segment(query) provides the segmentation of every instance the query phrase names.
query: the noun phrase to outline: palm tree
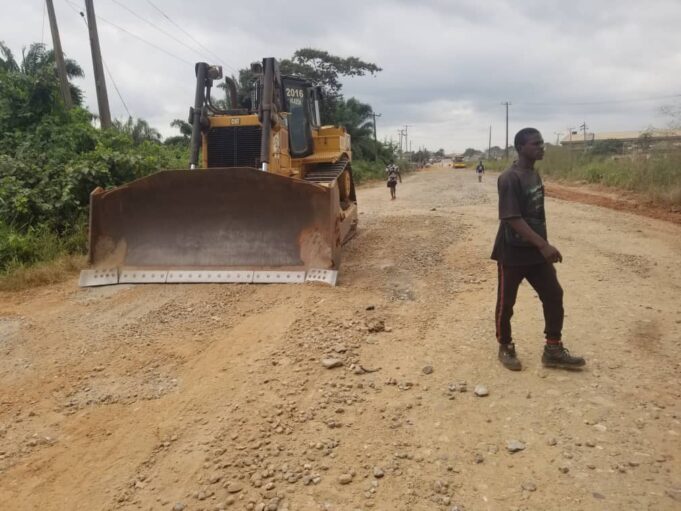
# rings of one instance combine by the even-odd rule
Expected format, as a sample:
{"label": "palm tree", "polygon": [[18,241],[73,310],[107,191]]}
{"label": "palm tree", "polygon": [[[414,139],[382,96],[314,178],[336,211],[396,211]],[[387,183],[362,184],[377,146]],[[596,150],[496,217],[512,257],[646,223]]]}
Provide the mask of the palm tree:
{"label": "palm tree", "polygon": [[140,118],[135,121],[130,116],[125,123],[124,123],[119,120],[113,120],[113,127],[118,130],[131,136],[134,144],[139,144],[145,141],[160,142],[161,136],[158,130],[150,126],[148,122]]}
{"label": "palm tree", "polygon": [[186,121],[179,119],[174,119],[170,124],[171,127],[175,127],[179,129],[181,134],[183,138],[190,138],[192,134],[192,125]]}
{"label": "palm tree", "polygon": [[346,129],[351,138],[353,154],[358,159],[362,159],[367,158],[372,155],[374,151],[373,130],[372,116],[373,112],[371,105],[362,103],[355,98],[351,98],[346,101],[342,100],[337,103],[335,114],[335,121]]}
{"label": "palm tree", "polygon": [[19,71],[19,67],[11,51],[4,42],[0,41],[0,71],[9,72],[15,72]]}
{"label": "palm tree", "polygon": [[179,128],[181,135],[177,135],[168,137],[163,141],[164,145],[170,146],[189,147],[189,144],[192,132],[192,125],[185,121],[181,119],[174,119],[170,124],[171,127]]}
{"label": "palm tree", "polygon": [[[54,51],[46,49],[45,45],[41,43],[32,43],[28,49],[22,48],[22,61],[18,64],[10,49],[4,42],[0,42],[0,70],[9,73],[16,73],[32,79],[37,83],[46,81],[51,82],[56,86],[58,78],[55,61]],[[65,68],[68,80],[84,77],[83,69],[72,59],[65,59]],[[69,82],[70,93],[74,105],[82,106],[83,94],[81,89]]]}

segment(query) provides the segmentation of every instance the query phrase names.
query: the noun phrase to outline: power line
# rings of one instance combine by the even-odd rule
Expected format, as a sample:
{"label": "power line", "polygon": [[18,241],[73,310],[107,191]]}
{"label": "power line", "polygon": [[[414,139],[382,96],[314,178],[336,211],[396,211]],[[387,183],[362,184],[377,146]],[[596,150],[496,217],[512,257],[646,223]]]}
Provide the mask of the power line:
{"label": "power line", "polygon": [[112,75],[103,58],[102,62],[107,73],[122,104],[128,115],[128,117],[132,117],[132,116],[122,96]]}
{"label": "power line", "polygon": [[186,60],[164,49],[129,31],[105,19],[98,15],[97,18],[122,31],[126,33],[131,36],[136,38],[148,45],[151,46],[160,51],[175,59],[191,66],[192,62]]}
{"label": "power line", "polygon": [[671,94],[666,96],[654,96],[643,98],[613,99],[608,99],[589,101],[539,101],[535,102],[531,101],[523,102],[517,102],[515,106],[578,106],[601,105],[606,105],[626,103],[639,103],[647,101],[658,101],[662,99],[670,99],[681,98],[681,94]]}
{"label": "power line", "polygon": [[522,105],[543,106],[554,105],[579,106],[609,104],[632,103],[636,102],[655,101],[665,99],[672,99],[681,97],[681,94],[671,95],[640,98],[619,99],[605,100],[600,100],[577,102],[571,102],[567,101],[563,102],[524,102],[516,103],[516,105]]}
{"label": "power line", "polygon": [[217,59],[217,62],[230,69],[234,72],[238,74],[238,70],[231,66],[227,64],[222,63],[222,59],[206,47],[195,38],[181,26],[173,21],[167,14],[154,4],[151,0],[146,1],[163,16],[172,24],[186,35],[207,52],[214,58]]}
{"label": "power line", "polygon": [[148,20],[131,9],[117,0],[110,0],[114,3],[126,10],[139,19],[143,21],[157,30],[168,37],[174,40],[180,44],[187,48],[196,54],[201,58],[205,56],[194,48],[178,38],[172,34],[162,29],[152,22]]}
{"label": "power line", "polygon": [[[672,95],[665,95],[646,97],[619,99],[604,100],[584,101],[563,101],[559,100],[542,102],[533,102],[517,101],[513,104],[520,107],[529,106],[550,107],[573,106],[590,106],[614,104],[621,104],[674,99],[681,98],[681,94],[676,94]],[[477,105],[471,100],[471,109],[477,112],[486,111],[494,111],[498,108],[493,104],[489,104],[485,103]]]}
{"label": "power line", "polygon": [[[114,23],[98,15],[97,14],[96,18],[131,36],[160,51],[168,55],[173,58],[191,66],[193,65],[192,63],[175,55],[164,49],[158,46]],[[71,0],[65,0],[70,4],[75,5]]]}

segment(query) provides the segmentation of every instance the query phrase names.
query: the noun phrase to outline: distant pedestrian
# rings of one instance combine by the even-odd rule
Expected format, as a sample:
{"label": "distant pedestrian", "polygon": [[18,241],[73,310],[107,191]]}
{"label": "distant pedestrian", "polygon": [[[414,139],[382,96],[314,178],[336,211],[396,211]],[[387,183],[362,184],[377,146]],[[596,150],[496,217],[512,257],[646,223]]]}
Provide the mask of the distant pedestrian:
{"label": "distant pedestrian", "polygon": [[386,167],[387,177],[387,187],[389,187],[391,196],[391,200],[396,199],[396,187],[399,179],[400,184],[402,182],[401,177],[398,166],[394,164],[391,164]]}
{"label": "distant pedestrian", "polygon": [[491,258],[498,262],[498,289],[495,315],[496,323],[496,334],[499,345],[498,358],[506,368],[517,371],[521,370],[521,364],[517,357],[511,333],[511,320],[519,286],[525,278],[537,293],[543,305],[546,342],[542,358],[543,366],[573,369],[585,366],[585,360],[581,357],[572,356],[564,347],[561,339],[564,316],[563,301],[563,291],[558,281],[554,263],[562,262],[562,256],[559,250],[548,243],[544,205],[544,187],[540,176],[533,165],[544,157],[544,142],[539,131],[533,128],[524,128],[516,134],[514,144],[519,158],[498,177],[499,211],[500,223]]}
{"label": "distant pedestrian", "polygon": [[482,177],[485,171],[485,169],[482,161],[481,159],[476,167],[476,173],[478,178],[478,182],[482,182]]}

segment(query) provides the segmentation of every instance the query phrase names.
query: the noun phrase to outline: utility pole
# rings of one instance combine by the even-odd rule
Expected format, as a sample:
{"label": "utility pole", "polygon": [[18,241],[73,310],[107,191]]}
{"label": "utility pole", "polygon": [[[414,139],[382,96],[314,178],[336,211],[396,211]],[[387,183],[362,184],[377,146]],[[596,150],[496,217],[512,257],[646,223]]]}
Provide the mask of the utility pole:
{"label": "utility pole", "polygon": [[374,140],[376,143],[377,139],[377,134],[376,121],[376,117],[381,117],[382,114],[371,113],[370,115],[372,116],[373,120],[373,128]]}
{"label": "utility pole", "polygon": [[400,156],[404,148],[403,147],[402,142],[404,133],[402,129],[398,129],[397,131],[399,136],[399,140]]}
{"label": "utility pole", "polygon": [[408,140],[408,127],[410,127],[410,125],[404,125],[404,129],[405,145],[405,151],[409,151]]}
{"label": "utility pole", "polygon": [[491,159],[491,147],[492,129],[492,125],[490,125],[489,130],[488,152],[488,159],[492,160]]}
{"label": "utility pole", "polygon": [[583,134],[584,146],[583,151],[586,152],[587,146],[587,125],[585,120],[581,126],[580,124],[580,128],[583,132]]}
{"label": "utility pole", "polygon": [[372,112],[370,115],[372,116],[373,120],[373,125],[374,145],[375,161],[377,161],[378,157],[378,149],[377,136],[376,117],[381,117],[382,114],[377,114]]}
{"label": "utility pole", "polygon": [[572,139],[572,135],[576,133],[575,128],[573,127],[568,127],[569,146],[570,162],[570,169],[572,169],[573,165],[573,154]]}
{"label": "utility pole", "polygon": [[111,127],[111,117],[105,80],[97,29],[93,0],[85,0],[86,8],[87,20],[93,64],[100,122],[101,128],[106,129]]}
{"label": "utility pole", "polygon": [[507,161],[509,157],[508,144],[508,136],[509,114],[509,107],[511,103],[507,101],[500,104],[505,105],[506,109],[506,130],[505,157]]}
{"label": "utility pole", "polygon": [[72,108],[72,103],[69,85],[67,77],[62,49],[58,29],[55,11],[52,0],[46,0],[46,4],[48,12],[53,44],[54,55],[60,86],[60,91],[65,107],[68,109]]}

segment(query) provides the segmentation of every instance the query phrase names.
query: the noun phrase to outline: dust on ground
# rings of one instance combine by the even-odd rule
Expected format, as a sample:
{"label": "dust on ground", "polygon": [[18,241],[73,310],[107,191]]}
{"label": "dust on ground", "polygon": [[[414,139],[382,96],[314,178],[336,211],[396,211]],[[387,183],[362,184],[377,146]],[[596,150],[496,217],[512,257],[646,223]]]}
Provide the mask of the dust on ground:
{"label": "dust on ground", "polygon": [[[405,178],[393,202],[385,185],[359,189],[360,231],[345,249],[339,285],[130,285],[80,289],[76,281],[0,296],[0,507],[15,510],[401,510],[673,510],[681,505],[681,226],[586,204],[547,199],[549,234],[565,258],[557,270],[566,293],[566,346],[587,358],[587,370],[571,373],[541,368],[542,328],[541,307],[528,285],[522,285],[514,319],[514,334],[524,371],[509,373],[497,362],[493,315],[497,269],[488,258],[497,225],[495,178],[488,174],[480,185],[472,171],[435,168]],[[485,386],[488,395],[476,396],[477,386]]]}

